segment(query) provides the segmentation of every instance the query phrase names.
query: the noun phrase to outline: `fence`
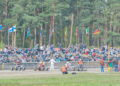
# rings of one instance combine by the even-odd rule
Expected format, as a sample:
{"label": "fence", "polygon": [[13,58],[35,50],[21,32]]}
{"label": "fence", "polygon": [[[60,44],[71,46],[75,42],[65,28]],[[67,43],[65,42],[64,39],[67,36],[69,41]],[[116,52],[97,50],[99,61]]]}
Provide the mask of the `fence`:
{"label": "fence", "polygon": [[[84,62],[85,67],[90,68],[100,68],[100,62]],[[0,64],[0,70],[9,70],[16,65],[13,63],[3,63],[5,64]],[[22,63],[22,64],[26,69],[31,70],[33,70],[36,66],[37,68],[38,63]],[[67,62],[61,62],[59,63],[55,63],[55,69],[59,69]],[[70,62],[72,66],[77,66],[77,62]],[[46,61],[45,66],[49,67],[51,65],[49,64],[51,63],[47,62]],[[105,68],[107,64],[107,63],[106,61],[105,64]]]}

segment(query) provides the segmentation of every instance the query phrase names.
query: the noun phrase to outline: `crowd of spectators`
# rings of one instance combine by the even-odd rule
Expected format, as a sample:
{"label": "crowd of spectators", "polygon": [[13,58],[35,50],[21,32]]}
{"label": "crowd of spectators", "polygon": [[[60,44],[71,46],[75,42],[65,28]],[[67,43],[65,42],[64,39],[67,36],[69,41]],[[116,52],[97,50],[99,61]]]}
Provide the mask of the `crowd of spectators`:
{"label": "crowd of spectators", "polygon": [[119,59],[120,49],[116,48],[112,48],[108,49],[106,46],[99,48],[101,49],[93,48],[88,49],[87,50],[86,45],[80,45],[82,44],[74,46],[67,48],[63,48],[60,46],[57,48],[56,48],[52,45],[49,47],[42,46],[41,48],[38,47],[29,49],[15,48],[14,49],[10,47],[6,47],[3,49],[1,49],[0,54],[0,63],[4,63],[17,62],[23,62],[21,63],[28,62],[38,62],[43,61],[45,62],[50,61],[51,57],[53,60],[54,58],[56,62],[65,61],[78,61],[82,59],[84,61],[101,61],[99,60],[104,59],[104,61],[107,61],[108,59],[108,55],[110,58],[110,60],[113,60],[117,58]]}

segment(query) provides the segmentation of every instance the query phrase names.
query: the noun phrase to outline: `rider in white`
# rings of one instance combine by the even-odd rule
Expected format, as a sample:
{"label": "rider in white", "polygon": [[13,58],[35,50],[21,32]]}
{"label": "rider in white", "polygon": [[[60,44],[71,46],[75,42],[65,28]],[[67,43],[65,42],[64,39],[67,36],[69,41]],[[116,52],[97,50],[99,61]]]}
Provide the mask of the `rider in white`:
{"label": "rider in white", "polygon": [[55,60],[53,59],[50,60],[51,65],[50,66],[50,70],[54,70],[54,66]]}

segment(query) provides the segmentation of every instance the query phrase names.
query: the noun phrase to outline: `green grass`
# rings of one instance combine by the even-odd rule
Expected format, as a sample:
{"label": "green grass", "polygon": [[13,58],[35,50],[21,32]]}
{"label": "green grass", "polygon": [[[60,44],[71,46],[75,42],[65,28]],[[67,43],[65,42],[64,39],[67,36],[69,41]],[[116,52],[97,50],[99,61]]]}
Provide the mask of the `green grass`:
{"label": "green grass", "polygon": [[0,86],[120,86],[120,75],[118,72],[117,74],[113,73],[105,74],[107,73],[103,74],[93,74],[83,73],[79,73],[81,74],[74,75],[68,74],[70,75],[44,75],[46,76],[42,75],[34,76],[30,75],[32,76],[28,76],[22,77],[24,76],[17,77],[13,76],[15,77],[0,77]]}

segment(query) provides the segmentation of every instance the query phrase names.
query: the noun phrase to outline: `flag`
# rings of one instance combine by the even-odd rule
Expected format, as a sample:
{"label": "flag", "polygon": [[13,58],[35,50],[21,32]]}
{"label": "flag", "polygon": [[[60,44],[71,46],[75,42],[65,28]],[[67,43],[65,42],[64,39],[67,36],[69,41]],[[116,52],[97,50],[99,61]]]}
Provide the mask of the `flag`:
{"label": "flag", "polygon": [[7,31],[9,32],[16,32],[16,25],[14,26]]}
{"label": "flag", "polygon": [[111,69],[113,66],[113,60],[110,60],[107,65],[108,70],[112,70]]}
{"label": "flag", "polygon": [[78,31],[76,27],[76,39],[78,36]]}
{"label": "flag", "polygon": [[42,29],[40,32],[40,36],[42,37]]}
{"label": "flag", "polygon": [[95,35],[100,33],[99,29],[95,29],[97,30],[93,33]]}
{"label": "flag", "polygon": [[89,26],[86,30],[86,34],[89,34]]}
{"label": "flag", "polygon": [[27,31],[27,39],[29,36],[30,30],[28,28]]}
{"label": "flag", "polygon": [[0,25],[0,31],[2,31],[2,25]]}
{"label": "flag", "polygon": [[7,31],[9,32],[13,32],[12,28],[11,28]]}
{"label": "flag", "polygon": [[16,32],[16,26],[15,24],[12,28],[12,31],[15,32]]}

